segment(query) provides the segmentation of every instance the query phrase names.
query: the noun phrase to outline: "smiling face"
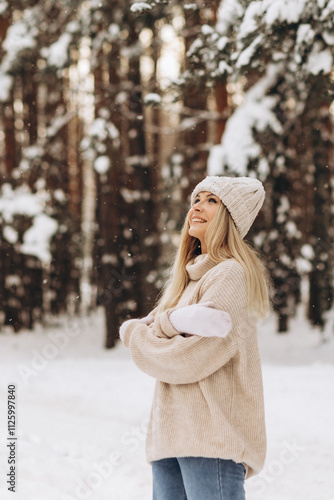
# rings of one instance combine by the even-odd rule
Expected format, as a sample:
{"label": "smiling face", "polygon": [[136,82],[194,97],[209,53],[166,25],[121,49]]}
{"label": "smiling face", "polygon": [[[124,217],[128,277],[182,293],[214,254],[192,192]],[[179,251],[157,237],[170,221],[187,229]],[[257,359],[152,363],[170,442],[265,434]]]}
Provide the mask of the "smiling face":
{"label": "smiling face", "polygon": [[197,194],[193,206],[188,212],[189,228],[189,234],[194,237],[200,240],[202,253],[206,253],[207,249],[205,241],[205,233],[215,215],[219,205],[221,202],[218,197],[209,192],[205,191]]}

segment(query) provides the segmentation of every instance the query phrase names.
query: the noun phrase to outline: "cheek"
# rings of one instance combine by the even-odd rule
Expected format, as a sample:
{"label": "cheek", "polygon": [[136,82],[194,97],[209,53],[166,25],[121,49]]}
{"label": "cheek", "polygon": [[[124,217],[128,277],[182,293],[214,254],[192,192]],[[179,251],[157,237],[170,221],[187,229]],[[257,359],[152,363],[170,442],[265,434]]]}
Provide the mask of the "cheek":
{"label": "cheek", "polygon": [[211,205],[208,213],[210,220],[211,221],[214,217],[218,209],[218,206],[214,205]]}

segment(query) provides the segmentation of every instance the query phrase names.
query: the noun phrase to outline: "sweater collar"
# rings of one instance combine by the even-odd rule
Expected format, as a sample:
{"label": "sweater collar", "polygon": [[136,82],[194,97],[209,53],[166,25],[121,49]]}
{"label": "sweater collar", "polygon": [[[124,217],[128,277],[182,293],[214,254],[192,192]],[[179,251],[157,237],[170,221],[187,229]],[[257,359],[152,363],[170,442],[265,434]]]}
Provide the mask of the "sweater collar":
{"label": "sweater collar", "polygon": [[197,256],[186,265],[186,269],[191,280],[196,281],[200,279],[205,273],[217,264],[217,262],[213,261],[208,254],[201,254]]}

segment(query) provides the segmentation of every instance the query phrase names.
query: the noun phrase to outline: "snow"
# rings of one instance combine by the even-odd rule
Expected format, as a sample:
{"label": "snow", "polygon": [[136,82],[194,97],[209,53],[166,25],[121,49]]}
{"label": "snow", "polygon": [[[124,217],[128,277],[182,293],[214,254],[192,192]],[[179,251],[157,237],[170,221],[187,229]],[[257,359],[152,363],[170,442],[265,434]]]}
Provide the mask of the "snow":
{"label": "snow", "polygon": [[0,0],[0,15],[1,15],[5,12],[8,7],[8,4],[6,0]]}
{"label": "snow", "polygon": [[244,9],[239,0],[222,0],[219,6],[217,14],[217,19],[216,28],[219,33],[223,34],[228,33],[229,29],[233,27],[237,20],[239,18],[243,15]]}
{"label": "snow", "polygon": [[147,3],[143,2],[137,2],[133,4],[132,4],[130,8],[131,11],[134,12],[142,12],[153,9],[152,8],[152,6]]}
{"label": "snow", "polygon": [[317,75],[322,72],[325,74],[329,74],[332,70],[333,66],[333,56],[329,48],[319,52],[320,43],[315,43],[313,47],[312,51],[309,56],[307,64],[307,70],[314,75]]}
{"label": "snow", "polygon": [[121,188],[120,191],[121,194],[126,203],[132,203],[136,201],[138,201],[142,199],[147,201],[151,196],[150,192],[146,191],[130,190],[126,188]]}
{"label": "snow", "polygon": [[96,118],[90,127],[89,134],[97,137],[101,140],[105,140],[107,138],[107,134],[105,128],[106,122],[105,120],[101,118]]}
{"label": "snow", "polygon": [[310,44],[313,40],[315,36],[315,32],[312,28],[310,24],[300,24],[297,31],[296,42],[296,51],[300,46],[304,41],[306,44]]}
{"label": "snow", "polygon": [[[0,334],[1,401],[6,401],[7,383],[17,383],[18,445],[18,500],[79,500],[88,498],[92,500],[151,500],[151,470],[145,459],[145,436],[155,381],[140,371],[131,360],[128,350],[119,343],[113,350],[104,350],[104,317],[101,309],[92,316],[77,318],[63,318],[48,326],[37,326],[33,333],[25,331],[15,335],[8,329]],[[259,326],[259,342],[263,366],[268,444],[268,452],[264,470],[258,475],[246,482],[247,500],[327,500],[331,497],[334,486],[332,450],[334,446],[334,429],[332,423],[334,392],[334,340],[321,344],[319,334],[304,322],[301,309],[298,315],[292,322],[290,334],[274,334],[275,317],[269,317]],[[8,471],[7,450],[3,440],[0,449],[0,470]],[[6,489],[5,474],[0,475],[0,495],[3,500],[12,498]],[[0,429],[6,430],[6,411],[0,411]]]}
{"label": "snow", "polygon": [[160,104],[162,101],[162,99],[160,95],[156,93],[148,93],[144,98],[144,103],[147,104]]}
{"label": "snow", "polygon": [[276,22],[281,22],[295,23],[299,22],[301,16],[305,10],[307,4],[309,0],[262,0],[262,8],[265,13],[265,18],[266,24],[270,26]]}
{"label": "snow", "polygon": [[262,34],[259,34],[248,47],[241,52],[238,58],[236,65],[237,68],[241,68],[243,66],[247,66],[256,50],[263,40],[263,38],[264,38]]}
{"label": "snow", "polygon": [[246,10],[241,24],[238,30],[238,36],[237,34],[238,39],[242,39],[248,36],[249,34],[254,32],[257,28],[257,23],[255,19],[261,12],[262,1],[252,1]]}
{"label": "snow", "polygon": [[187,3],[189,4],[185,4],[182,6],[184,10],[196,10],[198,9],[198,5],[195,3]]}
{"label": "snow", "polygon": [[289,198],[285,195],[280,196],[279,205],[277,209],[278,216],[277,219],[278,223],[280,223],[284,222],[290,209],[290,205]]}
{"label": "snow", "polygon": [[46,128],[45,135],[48,138],[56,136],[57,133],[75,116],[75,112],[68,112],[64,114],[57,116],[54,117],[50,125]]}
{"label": "snow", "polygon": [[301,233],[297,230],[297,227],[294,221],[291,220],[287,222],[286,227],[286,232],[288,236],[293,237],[299,237]]}
{"label": "snow", "polygon": [[30,159],[33,159],[38,156],[42,156],[44,151],[42,150],[44,149],[38,146],[34,145],[26,148],[25,148],[24,152],[26,157]]}
{"label": "snow", "polygon": [[[286,22],[290,24],[301,22],[305,13],[310,8],[314,7],[313,2],[309,0],[263,0],[251,1],[243,13],[242,8],[237,0],[223,0],[218,11],[218,25],[220,33],[225,33],[233,24],[238,17],[243,19],[238,31],[238,39],[242,39],[255,32],[258,28],[258,20],[263,18],[268,27],[276,23],[282,24]],[[334,0],[330,0],[325,7],[326,0],[318,0],[318,4],[321,11],[321,19],[325,19],[331,15],[334,9]]]}
{"label": "snow", "polygon": [[133,156],[128,156],[126,159],[126,164],[128,165],[132,165],[145,167],[149,166],[149,159],[147,155],[131,155]]}
{"label": "snow", "polygon": [[29,21],[31,16],[36,15],[32,9],[26,9],[23,19],[17,21],[8,28],[6,36],[2,44],[2,47],[6,53],[1,65],[1,72],[5,72],[10,71],[12,66],[17,60],[18,55],[22,52],[28,49],[34,49],[36,46],[36,41],[35,37],[37,36],[38,32],[37,28],[31,25]]}
{"label": "snow", "polygon": [[120,33],[120,28],[117,24],[113,23],[109,25],[108,30],[108,31],[110,35],[112,40],[116,40],[118,37]]}
{"label": "snow", "polygon": [[96,118],[90,127],[89,134],[97,138],[101,141],[105,141],[109,137],[116,140],[119,136],[119,132],[113,123],[109,122],[103,118]]}
{"label": "snow", "polygon": [[[283,132],[276,108],[279,97],[278,93],[270,95],[270,91],[278,82],[280,78],[287,79],[285,75],[300,68],[308,81],[319,74],[330,75],[333,68],[333,54],[334,36],[331,30],[334,7],[334,0],[317,0],[318,7],[311,0],[256,0],[249,2],[241,2],[237,0],[222,0],[218,10],[216,28],[220,36],[216,45],[218,50],[224,50],[227,40],[234,41],[235,47],[226,63],[224,55],[218,55],[216,75],[232,73],[234,82],[241,73],[247,75],[252,67],[261,63],[261,49],[266,49],[271,31],[288,23],[296,35],[295,44],[292,37],[283,43],[282,47],[274,48],[272,54],[272,64],[268,59],[266,67],[265,62],[258,67],[266,69],[266,74],[257,84],[246,93],[242,101],[227,121],[220,145],[215,145],[210,152],[208,162],[208,171],[210,175],[221,175],[227,170],[239,175],[247,175],[250,163],[256,161],[258,174],[263,180],[269,172],[268,156],[264,156],[261,145],[265,142],[267,133],[269,141],[273,139],[272,132],[279,135]],[[294,103],[294,116],[300,115],[304,109],[307,94],[305,91],[300,101],[286,101]],[[262,133],[258,143],[254,138],[256,132]]]}
{"label": "snow", "polygon": [[321,34],[326,44],[331,46],[334,45],[334,34],[327,31],[323,31]]}
{"label": "snow", "polygon": [[3,74],[0,69],[0,102],[5,102],[9,100],[11,88],[12,88],[13,80],[14,79],[10,76],[5,74]]}
{"label": "snow", "polygon": [[20,277],[12,274],[13,275],[7,275],[5,278],[5,287],[8,288],[15,286],[17,287],[21,285],[22,283],[22,281]]}
{"label": "snow", "polygon": [[214,32],[213,28],[209,25],[206,24],[201,26],[201,32],[204,36],[208,36],[213,34]]}
{"label": "snow", "polygon": [[[247,168],[250,160],[258,158],[261,153],[260,145],[255,142],[253,135],[254,129],[260,132],[269,128],[277,133],[281,133],[281,126],[272,110],[277,100],[273,97],[265,95],[276,80],[282,69],[280,64],[268,66],[265,74],[246,94],[243,102],[235,111],[227,121],[221,144],[211,148],[208,160],[208,175],[218,175],[223,173],[226,165],[231,170],[240,175],[247,175]],[[261,164],[261,171],[266,172],[265,158]]]}
{"label": "snow", "polygon": [[223,166],[225,161],[225,154],[223,149],[221,145],[215,145],[211,147],[209,155],[207,162],[207,169],[208,175],[213,176],[221,175],[223,170],[222,169]]}
{"label": "snow", "polygon": [[14,244],[18,241],[18,233],[10,226],[5,226],[3,230],[3,236],[7,241],[13,245]]}
{"label": "snow", "polygon": [[19,246],[19,251],[24,254],[33,255],[37,257],[44,263],[50,262],[51,258],[49,247],[51,239],[58,227],[57,223],[54,219],[43,213],[45,206],[45,201],[46,193],[42,191],[35,193],[31,193],[29,187],[24,185],[14,190],[11,185],[6,183],[2,187],[0,195],[0,214],[7,225],[4,229],[4,236],[9,242],[14,243],[17,238],[16,231],[11,227],[16,215],[23,215],[32,219],[32,225],[23,235],[23,243]]}
{"label": "snow", "polygon": [[53,195],[54,199],[58,201],[58,202],[62,204],[66,202],[67,198],[65,193],[62,189],[58,188],[59,189],[54,190]]}
{"label": "snow", "polygon": [[219,51],[225,50],[224,49],[225,47],[229,41],[229,38],[225,36],[219,38],[216,45]]}
{"label": "snow", "polygon": [[13,190],[10,184],[3,184],[0,196],[0,212],[7,223],[12,222],[15,214],[25,215],[28,217],[33,217],[40,213],[44,206],[44,201],[38,196],[32,194],[26,186]]}
{"label": "snow", "polygon": [[63,67],[66,63],[68,59],[68,54],[69,46],[72,40],[71,33],[66,32],[61,35],[57,41],[50,45],[48,52],[48,57],[47,61],[50,66],[54,66],[59,68]]}
{"label": "snow", "polygon": [[219,64],[218,69],[218,73],[222,75],[224,75],[226,73],[232,73],[232,68],[224,61],[220,61]]}
{"label": "snow", "polygon": [[[334,0],[330,0],[326,6],[322,13],[321,19],[325,19],[327,16],[331,16],[334,11]],[[318,0],[318,2],[320,1],[322,0]]]}
{"label": "snow", "polygon": [[297,271],[299,274],[310,273],[312,270],[312,264],[307,260],[299,257],[299,258],[296,259],[296,267]]}
{"label": "snow", "polygon": [[77,21],[71,21],[67,24],[66,29],[66,31],[69,33],[76,33],[80,31],[81,27],[79,22]]}
{"label": "snow", "polygon": [[104,156],[101,156],[97,157],[94,163],[94,168],[98,174],[99,173],[101,175],[105,174],[109,169],[111,165],[110,160],[108,156],[102,155]]}
{"label": "snow", "polygon": [[23,239],[23,243],[20,248],[21,253],[35,256],[40,259],[44,263],[49,263],[52,257],[50,252],[49,245],[51,239],[58,229],[58,223],[52,218],[44,214],[38,214],[33,220],[33,224],[24,234]]}
{"label": "snow", "polygon": [[313,247],[309,244],[304,244],[301,248],[301,253],[303,257],[309,260],[311,260],[315,258],[315,255]]}

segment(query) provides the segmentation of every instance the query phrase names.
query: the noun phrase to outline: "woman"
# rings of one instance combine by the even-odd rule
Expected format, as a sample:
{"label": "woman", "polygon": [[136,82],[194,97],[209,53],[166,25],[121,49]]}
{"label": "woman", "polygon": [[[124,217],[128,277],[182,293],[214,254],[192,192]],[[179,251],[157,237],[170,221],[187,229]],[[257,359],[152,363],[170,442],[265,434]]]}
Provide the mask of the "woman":
{"label": "woman", "polygon": [[265,316],[268,309],[268,295],[264,268],[254,252],[243,240],[263,204],[264,190],[260,181],[246,177],[234,178],[208,176],[196,186],[191,197],[191,206],[185,221],[171,277],[154,311],[146,318],[126,321],[121,327],[120,336],[140,369],[157,379],[147,438],[147,459],[153,466],[153,500],[245,500],[244,480],[260,471],[264,463],[266,448],[262,379],[256,332],[256,319]]}

